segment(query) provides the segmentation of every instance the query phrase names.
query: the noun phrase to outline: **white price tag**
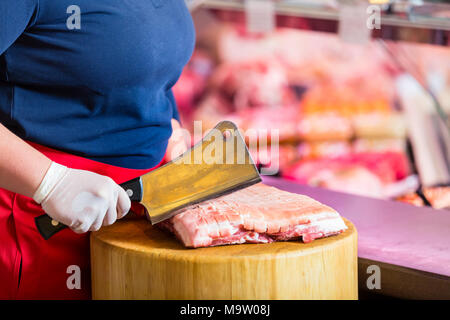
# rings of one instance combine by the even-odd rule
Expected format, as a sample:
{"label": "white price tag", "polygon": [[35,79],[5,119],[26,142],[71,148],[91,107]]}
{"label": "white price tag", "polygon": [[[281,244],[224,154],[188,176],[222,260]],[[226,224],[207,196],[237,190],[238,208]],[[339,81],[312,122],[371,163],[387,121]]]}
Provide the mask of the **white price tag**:
{"label": "white price tag", "polygon": [[275,27],[275,3],[271,0],[245,0],[246,23],[247,27],[247,31],[251,33],[265,33],[273,31]]}
{"label": "white price tag", "polygon": [[369,42],[371,35],[372,30],[367,27],[367,21],[369,18],[367,11],[368,4],[364,2],[356,1],[348,3],[340,3],[339,10],[339,35],[342,40],[347,42],[351,42],[355,43],[362,44]]}

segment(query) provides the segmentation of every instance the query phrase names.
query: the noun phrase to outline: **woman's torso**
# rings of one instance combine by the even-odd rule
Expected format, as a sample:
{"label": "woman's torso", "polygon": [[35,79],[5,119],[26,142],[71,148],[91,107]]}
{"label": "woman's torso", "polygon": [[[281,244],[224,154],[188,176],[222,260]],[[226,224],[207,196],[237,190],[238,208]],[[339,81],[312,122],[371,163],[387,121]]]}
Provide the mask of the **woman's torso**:
{"label": "woman's torso", "polygon": [[[194,31],[191,18],[183,0],[77,0],[77,8],[71,7],[73,0],[25,0],[36,3],[27,29],[0,57],[0,121],[22,138],[99,161],[128,168],[151,168],[161,160],[171,133],[170,121],[177,113],[171,89],[192,52],[194,43]],[[79,23],[73,15],[79,7],[81,13]]]}

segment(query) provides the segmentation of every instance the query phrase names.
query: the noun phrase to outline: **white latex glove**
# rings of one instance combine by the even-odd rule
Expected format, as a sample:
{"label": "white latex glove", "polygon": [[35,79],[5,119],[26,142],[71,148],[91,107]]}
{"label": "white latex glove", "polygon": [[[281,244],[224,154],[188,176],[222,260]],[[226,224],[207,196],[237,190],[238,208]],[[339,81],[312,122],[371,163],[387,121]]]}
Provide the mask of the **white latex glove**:
{"label": "white latex glove", "polygon": [[83,170],[71,169],[53,162],[33,197],[34,200],[41,205],[44,210],[51,218],[68,226],[76,233],[83,233],[89,231],[97,231],[102,226],[110,225],[127,214],[131,205],[130,199],[124,190],[109,177]]}

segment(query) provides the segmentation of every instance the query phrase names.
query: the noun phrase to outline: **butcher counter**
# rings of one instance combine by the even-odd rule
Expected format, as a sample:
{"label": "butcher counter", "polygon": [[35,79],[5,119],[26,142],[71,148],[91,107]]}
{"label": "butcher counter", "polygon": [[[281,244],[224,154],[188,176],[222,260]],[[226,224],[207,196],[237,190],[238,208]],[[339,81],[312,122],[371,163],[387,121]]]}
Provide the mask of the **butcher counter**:
{"label": "butcher counter", "polygon": [[91,257],[93,298],[98,299],[263,299],[351,299],[361,298],[450,299],[450,215],[448,211],[413,206],[408,204],[358,196],[308,186],[272,177],[264,177],[262,182],[286,191],[307,195],[337,210],[345,219],[348,229],[340,235],[302,244],[294,241],[192,249],[187,249],[171,235],[151,226],[150,222],[140,219],[126,219],[91,234]]}
{"label": "butcher counter", "polygon": [[[450,212],[445,210],[437,210],[426,207],[417,207],[407,204],[398,202],[368,198],[304,185],[282,179],[267,176],[263,178],[264,183],[290,192],[304,194],[332,207],[338,211],[341,215],[354,223],[358,231],[358,270],[360,297],[373,297],[386,296],[398,298],[419,299],[450,299]],[[374,268],[368,266],[376,266],[380,274],[380,285],[376,288],[369,284]]]}

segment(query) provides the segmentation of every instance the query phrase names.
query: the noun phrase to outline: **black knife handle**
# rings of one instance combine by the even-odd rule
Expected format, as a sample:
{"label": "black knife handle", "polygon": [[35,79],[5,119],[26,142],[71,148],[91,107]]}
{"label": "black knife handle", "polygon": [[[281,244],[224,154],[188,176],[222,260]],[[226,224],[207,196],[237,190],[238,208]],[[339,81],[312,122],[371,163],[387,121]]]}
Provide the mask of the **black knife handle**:
{"label": "black knife handle", "polygon": [[35,223],[38,230],[42,237],[46,240],[47,240],[55,234],[64,229],[68,227],[67,226],[53,219],[49,216],[46,213],[35,218]]}
{"label": "black knife handle", "polygon": [[128,181],[121,184],[119,185],[125,190],[131,201],[141,202],[143,198],[143,192],[142,179],[143,178],[139,177]]}
{"label": "black knife handle", "polygon": [[[68,227],[67,226],[53,219],[49,216],[46,213],[35,218],[35,223],[38,230],[42,237],[47,240],[60,231]],[[139,177],[123,183],[119,185],[125,190],[131,201],[141,202],[143,197],[143,190],[142,181],[141,177]]]}

